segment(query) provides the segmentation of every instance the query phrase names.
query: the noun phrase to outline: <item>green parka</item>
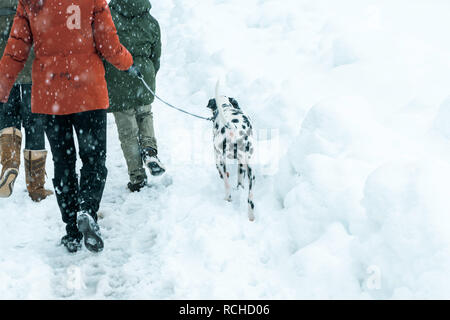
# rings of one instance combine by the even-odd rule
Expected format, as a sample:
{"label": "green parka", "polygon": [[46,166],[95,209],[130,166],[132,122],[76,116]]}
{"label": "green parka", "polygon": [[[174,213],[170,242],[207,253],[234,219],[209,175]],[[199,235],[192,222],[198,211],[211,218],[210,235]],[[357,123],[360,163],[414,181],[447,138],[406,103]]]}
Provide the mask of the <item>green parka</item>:
{"label": "green parka", "polygon": [[[7,43],[17,8],[18,0],[0,0],[0,56],[3,56],[4,51]],[[32,51],[23,70],[19,75],[15,83],[28,84],[32,84],[31,70],[32,72],[32,63],[34,59],[34,52]]]}
{"label": "green parka", "polygon": [[[113,20],[117,29],[118,35],[121,43],[129,50],[132,55],[134,60],[134,64],[138,66],[146,81],[153,90],[155,89],[155,78],[160,66],[161,46],[161,36],[160,27],[157,21],[150,13],[151,5],[149,0],[112,0],[109,4]],[[112,112],[123,111],[135,107],[147,105],[152,103],[154,99],[153,95],[147,90],[140,80],[127,73],[119,71],[110,64],[105,61],[106,78],[109,93],[110,105],[108,112]]]}

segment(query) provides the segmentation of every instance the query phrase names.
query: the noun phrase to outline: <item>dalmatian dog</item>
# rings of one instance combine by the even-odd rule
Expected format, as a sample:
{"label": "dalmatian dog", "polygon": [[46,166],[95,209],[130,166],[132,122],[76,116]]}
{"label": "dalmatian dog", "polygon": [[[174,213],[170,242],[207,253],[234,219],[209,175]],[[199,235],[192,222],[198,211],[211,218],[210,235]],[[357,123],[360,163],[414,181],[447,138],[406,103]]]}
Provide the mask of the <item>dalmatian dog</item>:
{"label": "dalmatian dog", "polygon": [[249,117],[244,114],[236,100],[225,96],[219,95],[219,83],[216,89],[216,98],[210,100],[207,107],[213,112],[213,136],[216,164],[220,177],[225,182],[225,189],[226,193],[225,200],[231,202],[231,197],[230,174],[226,167],[228,162],[237,160],[238,166],[238,188],[244,188],[244,180],[246,174],[249,180],[248,209],[248,216],[250,221],[255,221],[254,211],[255,207],[253,199],[253,188],[255,181],[255,176],[251,162],[254,149],[252,126]]}

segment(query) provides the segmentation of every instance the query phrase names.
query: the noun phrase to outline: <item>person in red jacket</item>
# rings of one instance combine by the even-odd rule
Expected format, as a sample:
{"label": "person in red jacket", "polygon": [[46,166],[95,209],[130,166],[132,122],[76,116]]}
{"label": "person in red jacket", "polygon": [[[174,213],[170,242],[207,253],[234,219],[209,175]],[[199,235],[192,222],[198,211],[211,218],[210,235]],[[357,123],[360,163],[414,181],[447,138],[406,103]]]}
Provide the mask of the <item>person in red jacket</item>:
{"label": "person in red jacket", "polygon": [[[47,115],[46,132],[52,151],[55,171],[53,183],[63,220],[66,224],[67,235],[62,238],[62,244],[71,252],[77,252],[80,248],[83,236],[86,249],[95,252],[103,251],[103,243],[97,222],[97,216],[107,176],[106,161],[106,110],[109,106],[107,86],[104,76],[103,58],[120,70],[136,73],[137,69],[133,65],[133,58],[126,48],[120,43],[106,0],[20,0],[7,45],[0,63],[0,100],[2,104],[7,101],[11,89],[17,76],[24,66],[32,46],[34,46],[35,56],[32,72],[32,112]],[[75,167],[77,159],[74,138],[74,131],[77,136],[79,154],[83,165],[79,182]]]}

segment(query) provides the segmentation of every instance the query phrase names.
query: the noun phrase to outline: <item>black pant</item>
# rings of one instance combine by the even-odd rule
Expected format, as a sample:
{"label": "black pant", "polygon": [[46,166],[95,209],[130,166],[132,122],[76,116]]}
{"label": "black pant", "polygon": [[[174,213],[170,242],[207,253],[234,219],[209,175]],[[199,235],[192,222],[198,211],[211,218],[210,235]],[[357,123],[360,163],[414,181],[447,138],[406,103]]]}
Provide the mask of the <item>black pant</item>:
{"label": "black pant", "polygon": [[[62,219],[67,225],[67,233],[76,232],[76,218],[79,211],[90,214],[96,220],[107,176],[106,159],[106,110],[96,110],[74,114],[58,116],[47,116],[46,132],[52,150],[55,172],[53,181],[57,199],[62,215]],[[81,176],[79,183],[76,171],[76,163],[77,159],[73,131],[77,134],[79,153],[82,162]]]}
{"label": "black pant", "polygon": [[0,108],[0,130],[11,127],[15,127],[19,130],[21,130],[22,124],[25,130],[25,148],[31,150],[45,150],[45,140],[44,129],[45,115],[33,114],[31,111],[31,84],[15,84],[11,91],[8,102],[4,104],[3,109]]}

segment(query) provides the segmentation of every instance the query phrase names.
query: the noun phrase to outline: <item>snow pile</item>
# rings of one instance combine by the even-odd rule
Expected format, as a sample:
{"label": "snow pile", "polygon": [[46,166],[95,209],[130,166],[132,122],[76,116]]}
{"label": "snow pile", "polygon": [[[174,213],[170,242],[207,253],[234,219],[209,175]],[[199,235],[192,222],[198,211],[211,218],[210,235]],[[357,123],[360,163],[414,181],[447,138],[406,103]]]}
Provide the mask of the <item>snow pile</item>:
{"label": "snow pile", "polygon": [[377,265],[382,273],[382,288],[381,297],[406,298],[426,298],[435,297],[444,298],[449,296],[450,292],[449,287],[450,279],[445,275],[450,265],[450,237],[448,231],[450,219],[448,215],[450,200],[446,191],[450,175],[450,167],[447,162],[433,160],[429,161],[419,160],[411,163],[392,163],[382,166],[373,172],[367,180],[364,191],[363,206],[365,207],[368,220],[367,229],[359,234],[361,241],[359,250],[366,265]]}
{"label": "snow pile", "polygon": [[450,125],[449,127],[450,119],[450,97],[445,100],[445,101],[440,107],[439,111],[436,117],[433,128],[434,129],[446,139],[450,139]]}
{"label": "snow pile", "polygon": [[[380,29],[383,24],[379,22],[352,26],[359,31],[343,33],[343,42],[335,40],[330,48],[327,77],[340,81],[335,83],[341,93],[332,98],[327,98],[312,107],[302,122],[301,129],[284,159],[276,181],[277,194],[287,216],[289,232],[297,251],[294,255],[295,264],[305,279],[298,283],[311,297],[412,298],[449,298],[447,271],[450,266],[450,238],[447,231],[450,226],[448,187],[449,176],[448,127],[450,123],[448,99],[437,108],[448,92],[441,82],[429,81],[431,73],[437,79],[448,78],[449,66],[442,56],[445,47],[435,38],[398,38],[406,28],[397,24],[389,36]],[[382,11],[392,13],[404,7],[386,6],[372,7],[376,20],[388,17]],[[417,15],[419,8],[426,15],[444,3],[426,8],[417,2],[408,10]],[[388,58],[384,60],[384,51],[393,49]],[[358,32],[371,39],[358,39]],[[404,53],[407,61],[400,61],[399,56]],[[409,49],[417,46],[417,50],[411,55]],[[420,76],[421,72],[427,72],[427,79]],[[381,34],[386,38],[381,42],[379,38]],[[417,87],[415,92],[407,91]],[[384,24],[394,23],[388,20]]]}
{"label": "snow pile", "polygon": [[[101,210],[104,217],[100,223],[105,240],[105,251],[98,256],[85,251],[70,256],[57,244],[64,231],[55,198],[34,205],[26,196],[23,169],[11,199],[0,201],[0,298],[81,298],[120,299],[134,298],[165,299],[201,298],[206,299],[253,299],[346,298],[369,299],[414,298],[449,298],[450,226],[448,187],[450,179],[450,109],[448,84],[450,80],[449,47],[447,41],[449,1],[315,0],[201,0],[194,2],[168,0],[153,4],[152,12],[161,24],[163,35],[163,58],[157,82],[158,93],[167,100],[199,114],[208,116],[207,102],[213,96],[215,81],[223,74],[226,79],[225,94],[235,97],[253,122],[257,141],[256,223],[249,223],[246,217],[246,193],[233,192],[233,204],[223,202],[224,189],[214,165],[210,123],[189,118],[155,102],[154,111],[161,159],[169,169],[165,177],[151,180],[150,187],[138,194],[130,194],[125,188],[128,178],[113,118],[108,117],[108,178]],[[47,169],[51,182],[53,166],[50,162]]]}

